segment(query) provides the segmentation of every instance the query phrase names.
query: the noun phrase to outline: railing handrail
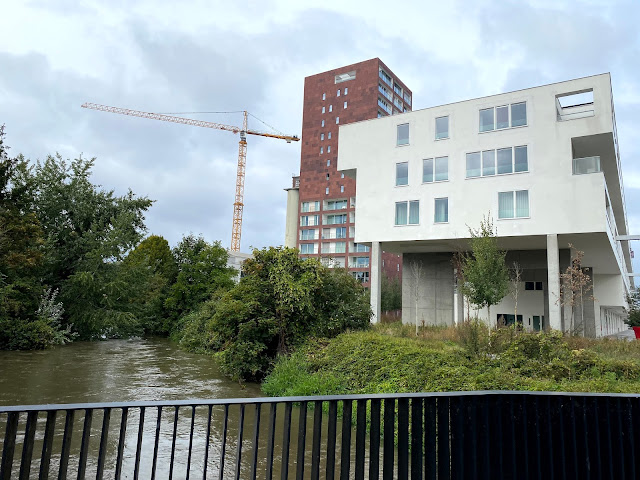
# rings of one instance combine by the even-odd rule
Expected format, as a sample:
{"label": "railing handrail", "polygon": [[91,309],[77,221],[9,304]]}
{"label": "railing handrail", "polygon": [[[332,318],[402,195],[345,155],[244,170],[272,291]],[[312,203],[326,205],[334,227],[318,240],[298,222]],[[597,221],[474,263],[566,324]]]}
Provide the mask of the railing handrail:
{"label": "railing handrail", "polygon": [[0,406],[0,413],[61,410],[112,409],[134,407],[208,406],[244,404],[248,405],[282,403],[310,403],[318,401],[329,401],[385,399],[473,396],[486,396],[499,395],[589,397],[640,398],[640,393],[611,393],[577,392],[531,391],[484,390],[482,391],[428,392],[385,394],[358,394],[315,396],[232,398],[228,399],[198,399],[155,401],[114,402],[60,404],[8,406]]}

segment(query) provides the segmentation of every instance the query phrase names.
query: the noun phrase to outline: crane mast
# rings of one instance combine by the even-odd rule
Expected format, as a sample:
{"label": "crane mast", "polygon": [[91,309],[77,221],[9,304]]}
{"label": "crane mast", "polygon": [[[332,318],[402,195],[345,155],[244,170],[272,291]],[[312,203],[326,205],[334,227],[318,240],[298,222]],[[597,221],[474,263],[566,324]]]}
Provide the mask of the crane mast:
{"label": "crane mast", "polygon": [[241,127],[169,115],[134,110],[91,103],[84,103],[81,107],[95,110],[175,123],[229,131],[240,136],[239,144],[236,183],[230,252],[239,252],[241,239],[243,211],[244,184],[245,178],[247,147],[246,134],[286,140],[288,144],[294,141],[299,141],[299,137],[294,135],[282,135],[248,129],[248,112],[243,110],[243,123]]}

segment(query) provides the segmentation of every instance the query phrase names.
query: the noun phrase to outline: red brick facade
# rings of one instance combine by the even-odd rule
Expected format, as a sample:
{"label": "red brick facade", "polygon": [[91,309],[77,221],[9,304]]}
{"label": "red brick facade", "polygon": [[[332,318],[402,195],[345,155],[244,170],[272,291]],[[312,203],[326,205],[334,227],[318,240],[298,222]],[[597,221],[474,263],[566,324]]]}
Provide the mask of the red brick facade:
{"label": "red brick facade", "polygon": [[[398,114],[402,109],[411,110],[412,92],[377,58],[310,76],[305,78],[299,192],[300,198],[298,228],[298,247],[303,255],[335,260],[357,274],[365,286],[369,285],[369,252],[354,246],[354,216],[358,206],[353,203],[356,195],[355,180],[344,176],[336,169],[339,126],[390,114],[386,109]],[[401,274],[401,261],[397,255],[384,253],[383,257],[385,265],[384,270],[388,275]],[[327,202],[342,202],[335,208]],[[302,211],[308,201],[308,211]],[[319,225],[304,224],[315,223],[316,215]],[[354,259],[362,266],[354,266]],[[317,205],[320,210],[312,211]],[[404,101],[408,95],[409,102]]]}

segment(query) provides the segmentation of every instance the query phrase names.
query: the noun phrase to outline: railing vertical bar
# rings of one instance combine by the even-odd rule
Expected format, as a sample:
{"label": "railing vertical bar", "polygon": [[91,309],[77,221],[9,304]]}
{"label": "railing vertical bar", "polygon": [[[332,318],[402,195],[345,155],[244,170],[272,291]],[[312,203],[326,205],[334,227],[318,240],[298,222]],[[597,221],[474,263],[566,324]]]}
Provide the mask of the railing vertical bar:
{"label": "railing vertical bar", "polygon": [[[463,417],[464,406],[462,397],[457,397],[452,400],[450,406],[451,436],[451,477],[454,479],[460,479],[464,478],[464,464],[465,460],[463,454],[464,450]],[[413,446],[412,451],[413,454]]]}
{"label": "railing vertical bar", "polygon": [[556,407],[555,411],[558,412],[559,416],[557,424],[560,458],[558,463],[560,467],[560,472],[562,480],[566,480],[567,476],[567,471],[566,467],[567,459],[565,444],[565,422],[566,412],[565,397],[556,397],[557,400],[555,401]]}
{"label": "railing vertical bar", "polygon": [[529,434],[530,436],[529,427],[529,420],[527,404],[527,398],[523,396],[519,399],[522,407],[522,421],[523,443],[523,453],[524,467],[523,476],[524,480],[529,480],[531,471],[530,470],[530,455]]}
{"label": "railing vertical bar", "polygon": [[5,479],[10,479],[11,474],[15,449],[15,443],[17,431],[19,414],[18,412],[9,412],[7,418],[3,448],[2,458],[2,462],[0,466],[0,478]]}
{"label": "railing vertical bar", "polygon": [[356,480],[364,480],[364,469],[366,429],[366,418],[367,400],[359,399],[356,404],[356,434],[355,457],[355,462],[354,471]]}
{"label": "railing vertical bar", "polygon": [[630,453],[627,457],[631,472],[630,477],[632,478],[636,478],[635,455],[635,440],[633,420],[633,406],[631,398],[626,398],[626,409],[627,417],[625,420],[628,430],[628,436],[626,442],[629,446]]}
{"label": "railing vertical bar", "polygon": [[68,466],[69,456],[73,431],[73,425],[75,414],[75,410],[67,410],[66,413],[64,434],[63,435],[63,441],[61,451],[58,479],[62,480],[66,479]]}
{"label": "railing vertical bar", "polygon": [[111,408],[103,408],[103,417],[102,428],[100,438],[100,442],[97,467],[96,480],[102,480],[104,472],[104,466],[107,449],[108,435],[109,428],[110,422]]}
{"label": "railing vertical bar", "polygon": [[[40,480],[44,480],[49,478],[50,461],[52,452],[54,434],[55,430],[55,422],[57,414],[57,410],[52,410],[47,413],[47,417],[43,442],[40,466],[40,471],[39,476]],[[1,475],[0,473],[0,478],[5,478]]]}
{"label": "railing vertical bar", "polygon": [[259,438],[260,425],[261,411],[261,404],[256,402],[255,406],[254,425],[253,446],[251,468],[251,479],[255,480],[257,475],[258,452]]}
{"label": "railing vertical bar", "polygon": [[275,429],[277,409],[278,404],[273,402],[270,406],[270,414],[268,428],[267,460],[266,475],[266,480],[272,480],[273,476],[274,449],[275,437]]}
{"label": "railing vertical bar", "polygon": [[607,398],[603,398],[598,400],[599,406],[603,416],[605,433],[605,446],[604,450],[606,451],[602,459],[604,464],[609,466],[609,478],[614,478],[613,461],[612,437],[610,415],[610,406]]}
{"label": "railing vertical bar", "polygon": [[540,406],[538,397],[533,397],[533,401],[534,411],[532,417],[534,421],[535,433],[535,438],[536,468],[537,476],[538,480],[542,480],[541,438],[540,425]]}
{"label": "railing vertical bar", "polygon": [[245,410],[245,405],[243,402],[240,406],[240,414],[238,422],[238,435],[236,455],[235,472],[235,479],[240,480],[241,476],[241,464],[243,441],[244,422]]}
{"label": "railing vertical bar", "polygon": [[221,448],[220,455],[220,459],[219,474],[218,476],[219,480],[224,480],[224,470],[226,447],[228,427],[228,423],[229,405],[225,403],[224,408],[224,414],[223,427]]}
{"label": "railing vertical bar", "polygon": [[582,477],[586,480],[591,480],[592,476],[592,459],[593,459],[590,442],[592,435],[590,429],[590,423],[591,419],[587,414],[588,408],[586,396],[580,399],[580,407],[581,411],[580,420],[582,427],[581,435],[582,447],[584,454],[584,458],[582,458],[580,463],[583,470]]}
{"label": "railing vertical bar", "polygon": [[170,458],[169,473],[169,480],[172,480],[173,476],[173,472],[175,453],[175,449],[177,437],[177,426],[179,415],[179,406],[174,406],[174,415],[172,437],[171,454]]}
{"label": "railing vertical bar", "polygon": [[287,480],[288,476],[290,451],[291,423],[292,407],[292,402],[285,402],[285,409],[283,431],[282,461],[281,474],[281,480]]}
{"label": "railing vertical bar", "polygon": [[142,442],[143,438],[144,429],[145,407],[141,405],[140,409],[138,429],[136,448],[135,462],[134,471],[134,480],[138,480],[140,463]]}
{"label": "railing vertical bar", "polygon": [[600,438],[601,434],[600,429],[599,412],[597,398],[591,398],[589,402],[591,406],[591,424],[593,432],[594,449],[593,456],[597,461],[595,462],[596,472],[596,478],[601,479],[602,477],[602,470],[601,451]]}
{"label": "railing vertical bar", "polygon": [[554,478],[554,452],[555,446],[553,442],[552,428],[554,428],[551,419],[551,413],[550,398],[546,396],[544,404],[544,412],[546,420],[545,424],[546,436],[546,447],[544,450],[547,469],[544,475],[546,479],[553,480]]}
{"label": "railing vertical bar", "polygon": [[191,461],[193,448],[193,437],[195,422],[195,414],[196,406],[192,404],[191,409],[191,418],[189,439],[189,443],[187,460],[186,473],[185,480],[189,480],[190,476]]}
{"label": "railing vertical bar", "polygon": [[384,401],[384,417],[383,454],[383,480],[393,480],[395,448],[394,446],[395,428],[395,399],[391,398],[386,398]]}
{"label": "railing vertical bar", "polygon": [[436,442],[436,399],[429,397],[424,399],[424,432],[425,438],[424,442],[425,446],[425,455],[424,459],[425,467],[425,480],[435,480],[437,474],[436,453],[437,455]]}
{"label": "railing vertical bar", "polygon": [[341,451],[340,480],[349,480],[350,464],[351,440],[352,414],[352,400],[344,400],[343,403],[342,437],[341,446]]}
{"label": "railing vertical bar", "polygon": [[205,448],[203,470],[203,480],[206,480],[207,476],[208,462],[210,442],[211,431],[212,413],[213,406],[209,405],[208,409],[207,424],[207,430],[205,442]]}
{"label": "railing vertical bar", "polygon": [[122,464],[125,440],[127,427],[128,408],[123,406],[120,427],[119,438],[117,450],[116,468],[115,475],[115,480],[120,480],[122,471]]}
{"label": "railing vertical bar", "polygon": [[380,440],[380,423],[381,403],[380,399],[371,399],[370,418],[370,438],[369,461],[369,480],[379,479]]}
{"label": "railing vertical bar", "polygon": [[617,418],[617,434],[616,436],[618,445],[617,446],[617,450],[619,453],[619,462],[617,462],[619,467],[619,478],[634,478],[626,476],[625,459],[625,448],[626,444],[624,436],[625,429],[623,428],[622,419],[622,407],[620,398],[618,397],[615,401],[616,406]]}
{"label": "railing vertical bar", "polygon": [[329,402],[327,433],[326,467],[326,480],[334,480],[335,476],[335,458],[336,442],[337,420],[337,401],[333,400]]}
{"label": "railing vertical bar", "polygon": [[400,397],[398,400],[398,455],[397,474],[398,480],[407,480],[409,472],[409,457],[408,453],[409,449],[408,431],[409,423],[409,402],[407,397]]}
{"label": "railing vertical bar", "polygon": [[307,421],[307,414],[308,404],[304,401],[300,403],[299,412],[298,446],[297,457],[296,480],[303,480],[304,476],[305,458],[306,439]]}
{"label": "railing vertical bar", "polygon": [[84,479],[86,472],[86,465],[88,453],[91,430],[92,419],[93,413],[93,409],[85,409],[84,422],[79,461],[78,468],[78,479],[80,480]]}
{"label": "railing vertical bar", "polygon": [[411,401],[411,476],[412,480],[421,480],[423,468],[423,431],[422,427],[423,417],[423,402],[422,398],[413,398]]}
{"label": "railing vertical bar", "polygon": [[575,397],[571,396],[569,399],[571,412],[570,415],[570,421],[571,431],[570,435],[571,439],[570,445],[571,453],[572,460],[571,465],[573,469],[572,474],[572,478],[578,478],[579,474],[578,467],[578,460],[577,437],[576,412],[575,411]]}
{"label": "railing vertical bar", "polygon": [[504,472],[504,452],[505,446],[503,426],[503,415],[502,415],[504,407],[503,402],[503,397],[501,396],[494,399],[495,405],[494,409],[496,417],[495,428],[494,433],[496,437],[497,457],[497,468],[499,472]]}
{"label": "railing vertical bar", "polygon": [[311,476],[311,480],[319,480],[320,474],[320,459],[321,441],[322,419],[322,413],[323,401],[316,401],[314,404],[314,423],[313,434],[312,453]]}
{"label": "railing vertical bar", "polygon": [[28,480],[30,473],[36,428],[38,416],[38,411],[32,411],[27,414],[27,422],[25,427],[25,431],[23,443],[22,454],[19,476],[19,480]]}
{"label": "railing vertical bar", "polygon": [[162,406],[157,406],[157,414],[155,434],[154,447],[152,465],[151,480],[155,480],[157,464],[158,453],[160,432],[161,424],[162,410]]}
{"label": "railing vertical bar", "polygon": [[437,462],[438,466],[438,478],[442,478],[445,479],[450,477],[450,451],[449,412],[449,397],[439,397],[437,400],[437,442],[438,458]]}

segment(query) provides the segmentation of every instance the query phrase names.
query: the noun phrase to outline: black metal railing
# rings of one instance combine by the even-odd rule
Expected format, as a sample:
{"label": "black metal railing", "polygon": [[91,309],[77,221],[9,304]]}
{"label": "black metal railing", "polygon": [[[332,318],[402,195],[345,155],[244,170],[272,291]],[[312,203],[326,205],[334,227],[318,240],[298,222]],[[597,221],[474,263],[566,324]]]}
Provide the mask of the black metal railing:
{"label": "black metal railing", "polygon": [[0,434],[2,454],[0,478],[128,478],[182,478],[349,479],[405,478],[558,479],[640,478],[635,460],[640,439],[640,395],[631,395],[491,391],[473,392],[207,400],[0,407]]}

